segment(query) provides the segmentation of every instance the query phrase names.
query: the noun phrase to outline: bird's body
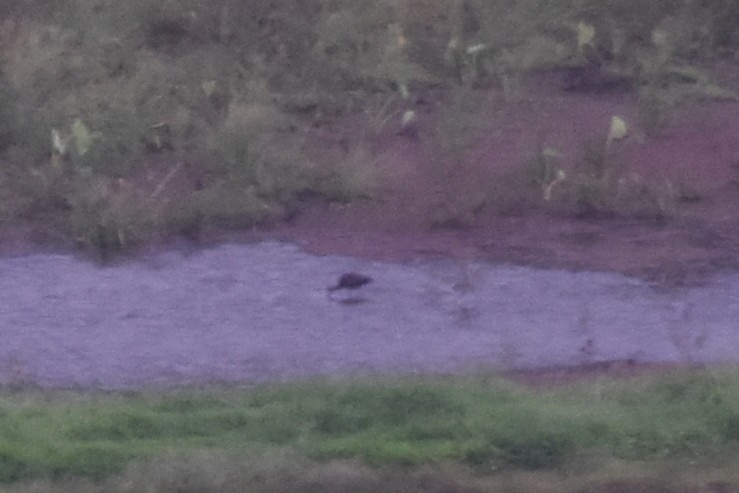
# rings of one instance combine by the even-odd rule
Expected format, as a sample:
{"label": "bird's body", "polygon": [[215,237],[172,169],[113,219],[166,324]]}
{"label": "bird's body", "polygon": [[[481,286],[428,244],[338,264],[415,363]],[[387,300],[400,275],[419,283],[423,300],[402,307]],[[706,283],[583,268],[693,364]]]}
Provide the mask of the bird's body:
{"label": "bird's body", "polygon": [[343,289],[351,289],[349,290],[357,289],[371,282],[372,278],[366,275],[355,272],[348,272],[341,275],[338,280],[337,284],[326,289],[330,292]]}

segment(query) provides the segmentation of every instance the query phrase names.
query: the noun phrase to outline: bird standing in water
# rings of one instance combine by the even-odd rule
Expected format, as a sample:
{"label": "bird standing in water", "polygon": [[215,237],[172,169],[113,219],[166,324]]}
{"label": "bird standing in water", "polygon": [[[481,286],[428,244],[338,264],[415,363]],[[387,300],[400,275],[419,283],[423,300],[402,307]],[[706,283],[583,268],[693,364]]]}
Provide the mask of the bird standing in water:
{"label": "bird standing in water", "polygon": [[327,288],[327,292],[331,295],[332,292],[339,290],[355,290],[372,282],[372,278],[366,275],[355,272],[347,272],[340,276],[336,284]]}

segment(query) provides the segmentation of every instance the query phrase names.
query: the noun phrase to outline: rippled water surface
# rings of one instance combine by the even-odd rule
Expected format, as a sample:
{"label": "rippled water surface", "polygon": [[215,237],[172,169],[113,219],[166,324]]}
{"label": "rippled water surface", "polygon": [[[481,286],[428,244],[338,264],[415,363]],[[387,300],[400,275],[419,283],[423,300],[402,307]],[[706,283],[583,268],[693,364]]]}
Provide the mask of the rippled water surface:
{"label": "rippled water surface", "polygon": [[[577,364],[618,359],[664,362],[739,362],[739,274],[716,276],[702,286],[664,292],[637,280],[606,273],[556,271],[446,260],[401,265],[308,254],[293,245],[269,242],[253,245],[226,245],[188,255],[170,251],[105,269],[68,255],[40,255],[0,259],[0,382],[31,381],[47,386],[88,386],[110,388],[206,381],[258,381],[316,374],[379,371],[446,371],[482,367],[511,368]],[[370,274],[376,281],[357,292],[329,299],[325,288],[347,269]]]}

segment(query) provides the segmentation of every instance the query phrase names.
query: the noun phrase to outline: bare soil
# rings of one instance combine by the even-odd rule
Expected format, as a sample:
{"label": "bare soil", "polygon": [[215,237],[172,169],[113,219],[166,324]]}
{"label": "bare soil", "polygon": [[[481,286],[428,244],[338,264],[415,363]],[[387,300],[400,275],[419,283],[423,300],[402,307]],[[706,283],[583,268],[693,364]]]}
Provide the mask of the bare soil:
{"label": "bare soil", "polygon": [[[528,265],[544,268],[613,271],[671,285],[689,284],[716,272],[739,268],[739,99],[683,101],[667,112],[665,124],[648,134],[641,124],[639,102],[634,90],[613,90],[611,86],[567,90],[560,73],[546,72],[528,77],[511,99],[495,88],[477,89],[468,95],[474,111],[456,116],[448,111],[452,94],[432,90],[416,94],[390,118],[369,112],[311,129],[313,141],[307,150],[318,160],[327,153],[350,160],[357,150],[368,151],[370,158],[364,165],[372,167],[377,182],[371,197],[346,204],[307,199],[293,209],[286,220],[245,231],[205,231],[196,240],[208,244],[237,239],[282,239],[294,242],[311,252],[399,262],[422,257],[449,257]],[[546,146],[560,152],[559,164],[571,175],[588,146],[605,140],[612,117],[617,115],[629,124],[629,136],[612,147],[613,174],[622,179],[641,183],[651,201],[663,194],[668,205],[661,211],[612,211],[589,213],[555,198],[548,203],[526,173],[526,167]],[[18,224],[1,231],[0,254],[16,254],[74,246],[48,228]],[[739,60],[723,60],[706,69],[721,87],[739,94]],[[197,186],[197,178],[181,172],[167,191],[178,201]],[[438,126],[445,125],[443,132],[460,133],[472,128],[469,138],[458,140],[464,150],[445,154]],[[172,157],[164,156],[162,166],[148,166],[142,187],[161,182],[147,175],[170,171]],[[401,129],[399,114],[411,108],[418,117],[410,129]]]}
{"label": "bare soil", "polygon": [[[668,113],[666,125],[649,135],[640,128],[638,101],[632,92],[563,91],[554,74],[542,74],[529,80],[517,101],[507,101],[493,89],[477,95],[483,109],[472,126],[482,129],[465,152],[465,162],[446,174],[434,172],[434,126],[438,121],[441,95],[421,95],[413,108],[420,116],[412,133],[391,126],[368,141],[377,154],[378,175],[385,178],[375,198],[346,205],[318,203],[305,206],[291,220],[269,228],[261,234],[292,240],[318,255],[330,253],[400,262],[421,256],[443,256],[480,259],[550,268],[613,271],[674,285],[689,283],[720,270],[739,267],[739,103],[735,101],[695,101],[679,105]],[[631,134],[613,147],[620,177],[641,180],[656,193],[673,193],[668,212],[660,218],[618,213],[585,215],[547,203],[511,178],[545,145],[560,151],[565,169],[577,160],[587,143],[604,139],[613,115],[627,120]],[[726,62],[715,67],[716,79],[728,88],[739,93],[739,62]],[[337,125],[329,130],[337,146],[349,147],[360,139],[352,125]]]}

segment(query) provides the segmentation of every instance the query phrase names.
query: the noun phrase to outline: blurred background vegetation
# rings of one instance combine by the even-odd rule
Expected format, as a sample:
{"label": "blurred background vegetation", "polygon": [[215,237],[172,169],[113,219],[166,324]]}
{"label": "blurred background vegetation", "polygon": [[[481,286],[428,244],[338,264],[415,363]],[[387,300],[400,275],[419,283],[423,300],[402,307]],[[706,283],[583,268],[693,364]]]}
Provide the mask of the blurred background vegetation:
{"label": "blurred background vegetation", "polygon": [[401,118],[409,100],[424,90],[455,91],[495,88],[512,97],[528,74],[549,70],[571,69],[578,85],[589,69],[606,63],[632,86],[641,99],[645,122],[658,126],[663,110],[686,93],[672,94],[665,89],[687,80],[694,86],[702,81],[693,64],[736,55],[739,44],[739,4],[734,0],[424,0],[381,0],[374,2],[347,0],[101,0],[6,0],[0,18],[0,226],[20,223],[43,224],[47,231],[104,252],[113,252],[153,236],[179,234],[197,237],[207,227],[241,227],[288,216],[306,196],[345,202],[375,194],[377,178],[372,172],[372,152],[361,139],[340,145],[331,141],[331,125],[357,115],[369,115],[369,131]]}

